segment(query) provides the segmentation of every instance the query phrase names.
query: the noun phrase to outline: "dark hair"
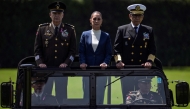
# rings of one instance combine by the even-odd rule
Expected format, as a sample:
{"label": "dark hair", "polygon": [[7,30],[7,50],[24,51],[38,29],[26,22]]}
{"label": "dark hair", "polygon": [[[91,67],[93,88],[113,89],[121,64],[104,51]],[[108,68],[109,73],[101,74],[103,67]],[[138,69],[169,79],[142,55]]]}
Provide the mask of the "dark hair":
{"label": "dark hair", "polygon": [[100,14],[101,18],[102,16],[101,12],[97,11],[94,11],[91,15],[90,20],[92,18],[93,14],[97,13]]}

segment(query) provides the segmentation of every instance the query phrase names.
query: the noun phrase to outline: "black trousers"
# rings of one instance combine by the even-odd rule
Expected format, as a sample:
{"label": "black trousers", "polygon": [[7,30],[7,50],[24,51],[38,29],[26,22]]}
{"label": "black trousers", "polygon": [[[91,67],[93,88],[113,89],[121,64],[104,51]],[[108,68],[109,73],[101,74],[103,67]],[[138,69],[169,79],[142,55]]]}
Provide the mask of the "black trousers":
{"label": "black trousers", "polygon": [[55,82],[55,89],[56,99],[58,100],[59,104],[62,104],[63,103],[63,99],[67,99],[67,91],[68,77],[49,77],[45,87],[44,92],[49,93],[47,94],[52,94],[53,82]]}
{"label": "black trousers", "polygon": [[[97,77],[96,80],[96,103],[99,104],[103,104],[104,100],[105,88],[107,81],[107,77]],[[90,100],[90,89],[89,85],[90,87],[89,81],[89,77],[83,77],[83,94],[84,92],[83,97],[85,99]]]}

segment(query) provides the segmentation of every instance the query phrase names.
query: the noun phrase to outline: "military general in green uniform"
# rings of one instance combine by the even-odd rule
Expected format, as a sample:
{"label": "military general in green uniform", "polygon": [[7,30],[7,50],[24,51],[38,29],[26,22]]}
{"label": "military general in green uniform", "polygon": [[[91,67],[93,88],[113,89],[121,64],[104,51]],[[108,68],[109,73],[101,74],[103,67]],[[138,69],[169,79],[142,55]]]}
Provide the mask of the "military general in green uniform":
{"label": "military general in green uniform", "polygon": [[[75,54],[76,54],[76,36],[74,26],[73,26],[69,24],[62,23],[62,20],[64,16],[64,11],[66,10],[66,6],[64,3],[60,2],[53,2],[48,6],[49,10],[50,10],[49,15],[52,21],[49,23],[40,24],[37,31],[35,41],[34,47],[35,59],[37,64],[40,68],[53,67],[57,67],[64,68],[68,66],[73,62]],[[48,92],[48,93],[52,93],[53,80],[55,80],[55,91],[57,99],[62,104],[62,100],[67,98],[67,77],[62,77],[64,78],[49,78],[46,89],[44,90]]]}
{"label": "military general in green uniform", "polygon": [[[150,26],[149,26],[142,24],[141,23],[144,17],[144,13],[147,7],[141,4],[134,4],[127,7],[127,8],[129,11],[129,19],[132,21],[128,24],[124,24],[126,25],[119,26],[116,35],[114,45],[114,52],[116,64],[116,67],[120,69],[124,67],[124,65],[141,65],[147,68],[151,68],[155,58],[156,50],[155,42],[154,37],[153,28]],[[126,86],[126,83],[128,83],[132,81],[132,78],[128,78],[126,77],[121,79],[122,88],[123,94],[123,102],[125,102],[125,96],[129,91],[134,89],[134,84],[133,84]]]}
{"label": "military general in green uniform", "polygon": [[130,92],[126,97],[126,104],[163,104],[163,100],[161,96],[157,93],[152,91],[150,91],[151,87],[151,78],[146,77],[142,76],[143,77],[138,77],[135,79],[139,82],[138,83],[139,90],[135,91],[130,91]]}

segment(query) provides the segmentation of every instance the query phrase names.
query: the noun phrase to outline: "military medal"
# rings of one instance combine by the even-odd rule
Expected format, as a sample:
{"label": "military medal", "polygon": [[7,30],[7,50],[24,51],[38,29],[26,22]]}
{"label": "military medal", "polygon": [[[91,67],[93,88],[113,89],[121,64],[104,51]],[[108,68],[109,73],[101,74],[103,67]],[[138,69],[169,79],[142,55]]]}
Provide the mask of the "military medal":
{"label": "military medal", "polygon": [[46,48],[48,44],[48,42],[47,38],[45,42]]}
{"label": "military medal", "polygon": [[63,37],[67,37],[68,35],[68,34],[67,30],[63,30],[65,31],[61,31],[63,32],[61,33]]}

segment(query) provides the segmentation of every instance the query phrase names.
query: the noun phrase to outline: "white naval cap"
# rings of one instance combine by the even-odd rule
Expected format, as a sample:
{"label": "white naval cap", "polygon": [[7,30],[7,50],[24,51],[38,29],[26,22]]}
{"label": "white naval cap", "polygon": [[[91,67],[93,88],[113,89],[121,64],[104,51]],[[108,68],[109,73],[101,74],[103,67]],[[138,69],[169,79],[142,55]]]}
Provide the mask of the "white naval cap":
{"label": "white naval cap", "polygon": [[136,14],[144,14],[145,9],[146,11],[146,6],[145,6],[141,4],[133,4],[127,7],[127,9],[131,12],[129,13]]}

